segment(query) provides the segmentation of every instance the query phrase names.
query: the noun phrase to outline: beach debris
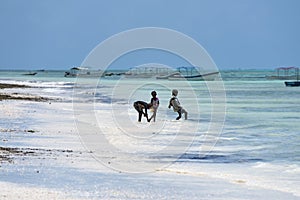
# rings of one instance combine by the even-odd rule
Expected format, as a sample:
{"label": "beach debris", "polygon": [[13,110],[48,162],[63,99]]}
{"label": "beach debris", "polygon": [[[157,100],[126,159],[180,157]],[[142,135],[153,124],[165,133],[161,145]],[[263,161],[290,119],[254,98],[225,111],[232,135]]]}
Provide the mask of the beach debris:
{"label": "beach debris", "polygon": [[44,159],[48,158],[57,159],[57,157],[61,156],[70,157],[71,153],[74,153],[73,150],[67,149],[52,149],[32,148],[24,148],[10,147],[6,147],[0,146],[0,164],[4,162],[13,163],[13,160],[21,156],[23,160],[26,157],[30,157],[34,156],[38,158],[39,159]]}
{"label": "beach debris", "polygon": [[34,133],[37,131],[31,130],[25,130],[25,132]]}
{"label": "beach debris", "polygon": [[26,85],[12,84],[0,83],[0,89],[13,88],[29,88],[31,87]]}
{"label": "beach debris", "polygon": [[[48,102],[51,100],[55,100],[47,97],[37,96],[36,96],[28,94],[14,93],[0,93],[0,101],[3,100],[24,100],[31,101],[44,102]],[[0,83],[0,89],[17,88],[31,88],[30,86],[24,85],[12,84]]]}
{"label": "beach debris", "polygon": [[25,130],[11,129],[7,128],[9,129],[5,129],[1,128],[0,131],[1,132],[5,133],[5,132],[7,133],[18,132],[32,133],[39,132],[31,129]]}
{"label": "beach debris", "polygon": [[3,100],[24,100],[31,101],[42,102],[46,102],[52,100],[52,99],[44,97],[39,96],[25,95],[19,94],[13,93],[15,94],[0,94],[0,101]]}

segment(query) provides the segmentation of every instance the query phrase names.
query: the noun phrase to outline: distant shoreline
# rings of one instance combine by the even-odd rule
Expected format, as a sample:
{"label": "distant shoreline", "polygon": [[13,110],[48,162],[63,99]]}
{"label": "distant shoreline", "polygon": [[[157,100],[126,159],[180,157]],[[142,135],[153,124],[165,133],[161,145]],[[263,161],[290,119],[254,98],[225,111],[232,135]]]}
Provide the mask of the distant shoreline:
{"label": "distant shoreline", "polygon": [[[1,68],[0,71],[7,72],[29,72],[27,71],[36,72],[56,72],[67,71],[71,69],[42,69],[44,70],[38,69],[5,69]],[[223,69],[219,69],[219,71],[239,71],[275,71],[276,69],[276,67],[272,68],[233,68]],[[122,69],[118,68],[110,68],[106,71],[126,71],[130,70],[130,68],[126,68]],[[176,69],[175,67],[174,69]]]}

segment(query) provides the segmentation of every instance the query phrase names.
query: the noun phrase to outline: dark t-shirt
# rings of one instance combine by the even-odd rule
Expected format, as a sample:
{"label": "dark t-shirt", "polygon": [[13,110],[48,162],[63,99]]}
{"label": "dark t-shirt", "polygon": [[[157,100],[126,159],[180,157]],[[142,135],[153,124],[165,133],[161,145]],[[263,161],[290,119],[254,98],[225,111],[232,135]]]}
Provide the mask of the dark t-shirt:
{"label": "dark t-shirt", "polygon": [[149,104],[143,101],[137,101],[135,102],[134,103],[134,107],[138,112],[142,112],[143,110],[144,108],[145,110],[145,114],[147,114],[148,105]]}

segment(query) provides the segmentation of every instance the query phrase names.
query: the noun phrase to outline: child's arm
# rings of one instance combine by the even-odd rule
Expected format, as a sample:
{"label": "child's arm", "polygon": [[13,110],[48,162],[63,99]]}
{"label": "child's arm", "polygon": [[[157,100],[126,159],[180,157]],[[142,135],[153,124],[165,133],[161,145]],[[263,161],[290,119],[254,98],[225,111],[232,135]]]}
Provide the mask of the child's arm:
{"label": "child's arm", "polygon": [[174,98],[172,98],[169,100],[169,104],[168,108],[170,109],[171,107],[172,105],[173,107],[172,102]]}
{"label": "child's arm", "polygon": [[147,117],[147,105],[148,107],[147,103],[144,103],[143,106],[144,106],[145,112],[143,113],[145,117],[146,115]]}
{"label": "child's arm", "polygon": [[150,103],[150,107],[154,106],[153,105],[153,98],[151,98]]}

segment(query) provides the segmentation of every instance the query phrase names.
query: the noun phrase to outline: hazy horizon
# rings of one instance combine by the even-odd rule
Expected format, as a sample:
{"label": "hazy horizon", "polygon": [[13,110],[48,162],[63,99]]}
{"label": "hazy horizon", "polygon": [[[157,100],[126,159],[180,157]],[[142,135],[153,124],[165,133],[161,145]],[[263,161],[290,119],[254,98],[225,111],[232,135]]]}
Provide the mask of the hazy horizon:
{"label": "hazy horizon", "polygon": [[[78,66],[73,66],[68,68],[66,67],[62,67],[56,68],[58,67],[48,68],[39,68],[35,67],[29,68],[12,68],[14,69],[8,68],[4,68],[0,67],[0,71],[29,71],[27,72],[33,71],[31,72],[38,71],[67,71],[71,69],[73,67],[80,67]],[[276,69],[277,68],[281,67],[279,65],[278,67],[271,68],[256,68],[252,67],[246,68],[237,68],[239,67],[233,68],[224,68],[226,69],[219,68],[219,71],[258,71],[263,71],[267,70],[268,71],[272,71],[272,69],[275,73]],[[111,71],[118,71],[118,70],[122,71],[126,71],[131,69],[132,68],[121,67],[119,68],[109,68],[106,70]],[[180,67],[191,67],[189,66],[179,66],[177,67],[173,67],[174,71],[175,70]],[[94,70],[93,67],[92,70]]]}

